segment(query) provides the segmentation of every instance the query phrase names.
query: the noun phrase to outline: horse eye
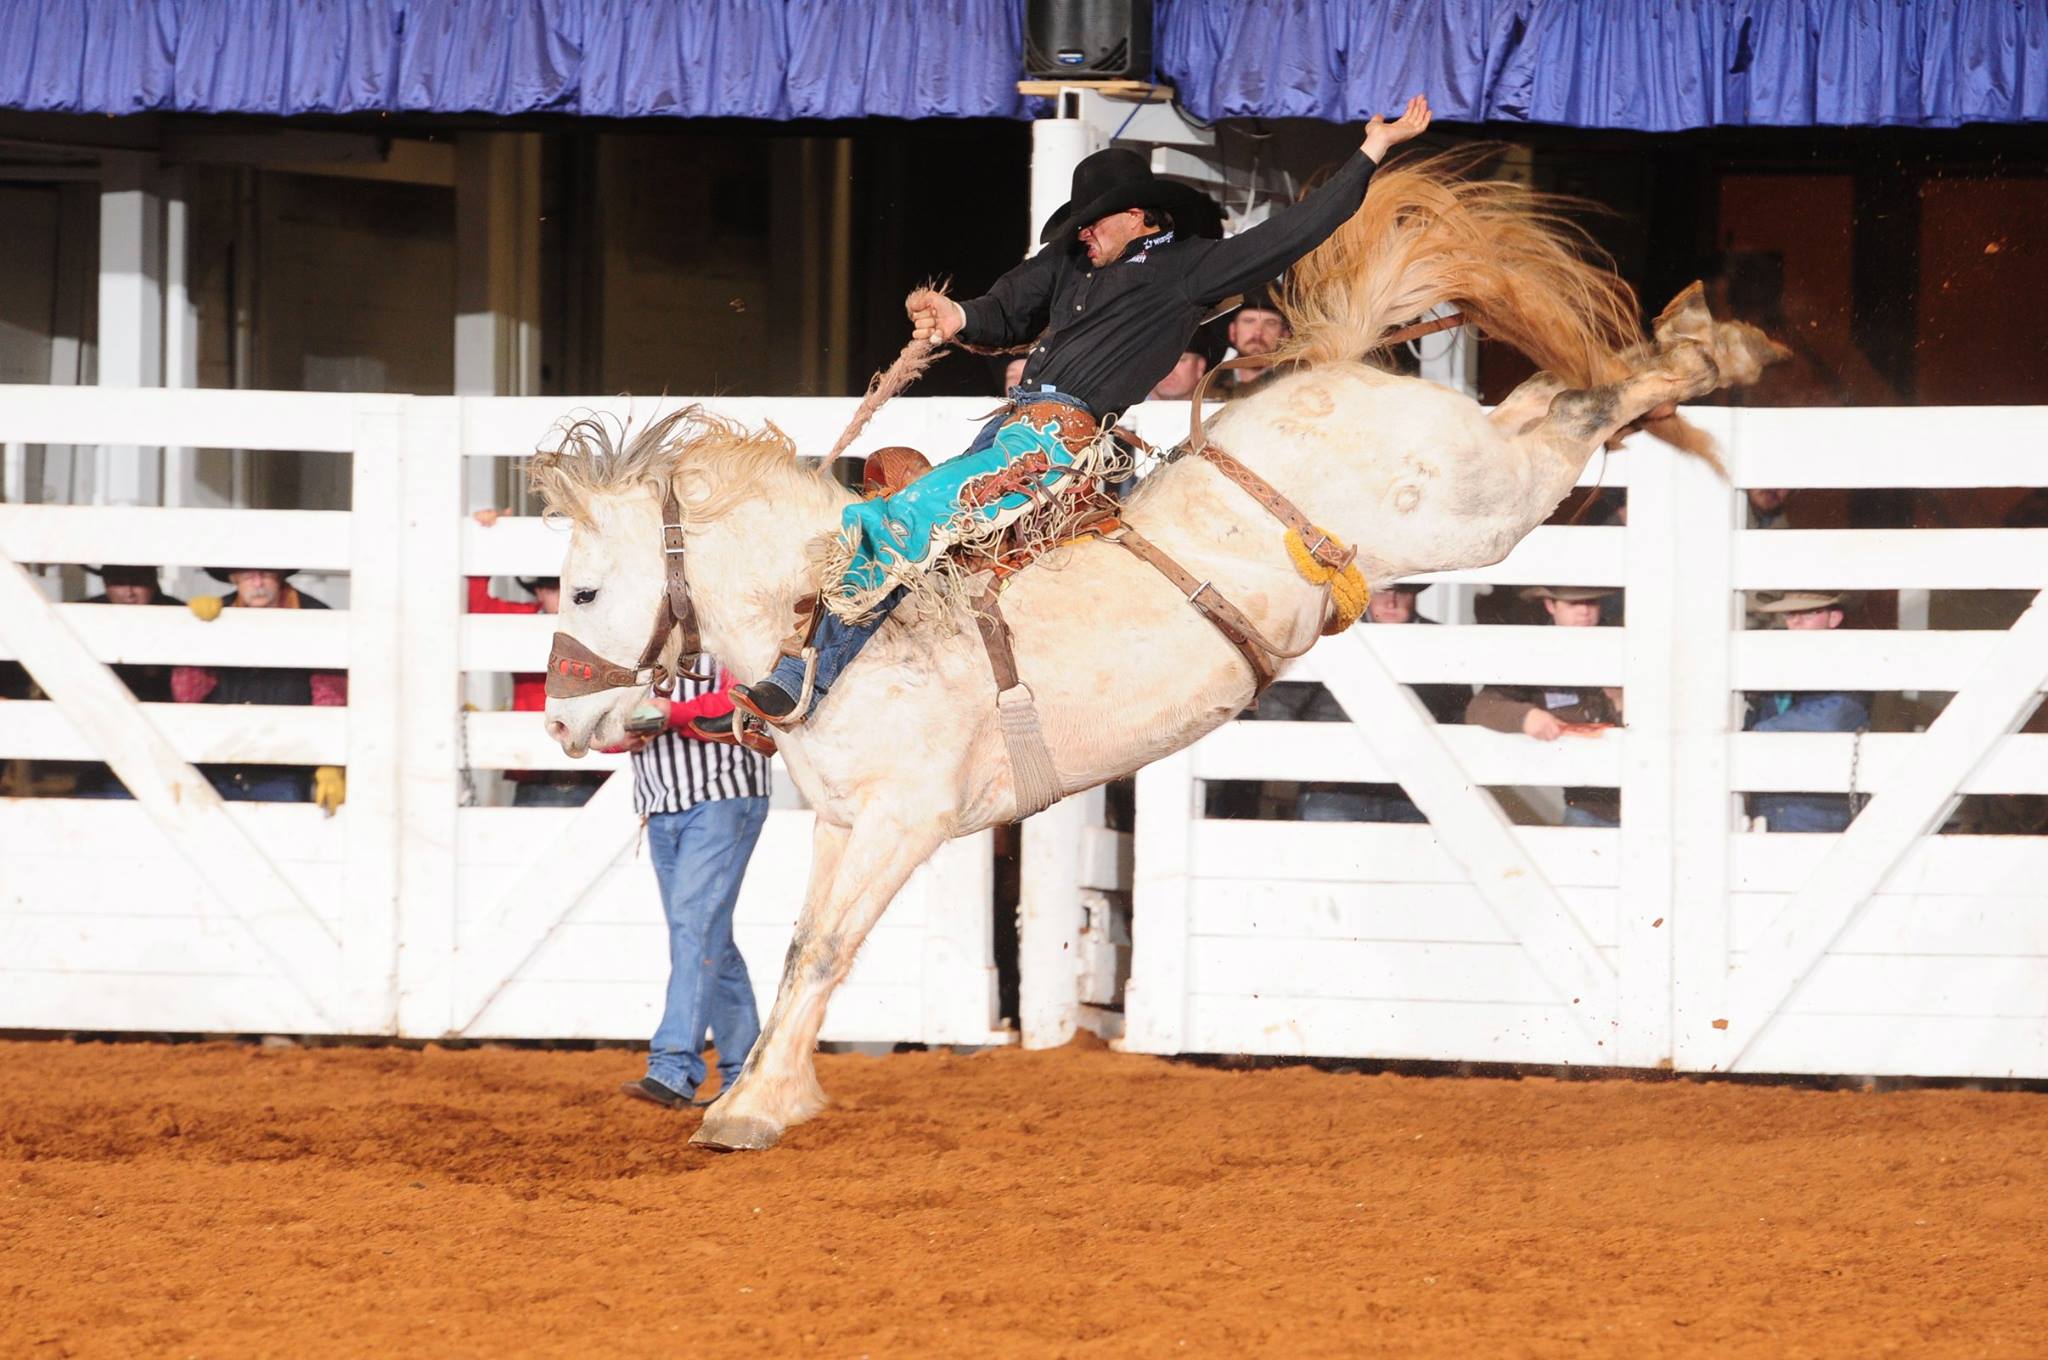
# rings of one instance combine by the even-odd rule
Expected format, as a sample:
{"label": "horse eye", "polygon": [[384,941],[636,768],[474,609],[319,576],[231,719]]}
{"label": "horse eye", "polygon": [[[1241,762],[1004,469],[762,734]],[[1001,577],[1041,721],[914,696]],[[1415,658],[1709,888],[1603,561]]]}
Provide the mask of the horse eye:
{"label": "horse eye", "polygon": [[573,592],[573,602],[578,605],[588,605],[596,598],[597,590],[593,588],[579,588]]}

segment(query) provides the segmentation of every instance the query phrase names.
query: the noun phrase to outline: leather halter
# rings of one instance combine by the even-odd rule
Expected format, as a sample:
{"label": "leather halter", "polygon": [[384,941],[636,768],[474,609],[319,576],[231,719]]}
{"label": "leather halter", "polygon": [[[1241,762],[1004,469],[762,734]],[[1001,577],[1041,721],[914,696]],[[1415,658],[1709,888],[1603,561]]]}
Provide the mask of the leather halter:
{"label": "leather halter", "polygon": [[[662,533],[665,570],[664,590],[650,639],[634,667],[621,666],[596,654],[568,634],[558,631],[554,634],[545,677],[545,691],[549,698],[573,698],[614,689],[650,686],[664,693],[677,676],[700,680],[708,677],[685,668],[682,660],[702,652],[695,612],[685,577],[686,546],[679,503],[672,487],[666,490],[662,510]],[[672,633],[681,631],[681,647],[674,673],[657,660]]]}

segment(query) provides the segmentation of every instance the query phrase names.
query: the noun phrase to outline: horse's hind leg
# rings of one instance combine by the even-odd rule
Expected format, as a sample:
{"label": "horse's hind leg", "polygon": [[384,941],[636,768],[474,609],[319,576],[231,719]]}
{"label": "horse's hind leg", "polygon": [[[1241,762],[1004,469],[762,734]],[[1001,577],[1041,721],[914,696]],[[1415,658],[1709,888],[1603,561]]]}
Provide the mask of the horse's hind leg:
{"label": "horse's hind leg", "polygon": [[[912,827],[894,817],[863,815],[849,831],[820,826],[819,860],[814,862],[812,883],[788,951],[774,1005],[736,1083],[711,1106],[691,1142],[724,1150],[771,1148],[789,1126],[814,1117],[827,1102],[816,1077],[812,1055],[829,997],[846,976],[865,937],[911,873],[947,838],[950,827],[936,820]],[[828,870],[821,856],[836,850]]]}
{"label": "horse's hind leg", "polygon": [[1573,479],[1598,447],[1626,427],[1659,410],[1702,396],[1720,385],[1719,371],[1709,345],[1688,338],[1665,345],[1646,357],[1634,374],[1619,382],[1588,388],[1557,391],[1541,418],[1525,421],[1512,435],[1569,470]]}

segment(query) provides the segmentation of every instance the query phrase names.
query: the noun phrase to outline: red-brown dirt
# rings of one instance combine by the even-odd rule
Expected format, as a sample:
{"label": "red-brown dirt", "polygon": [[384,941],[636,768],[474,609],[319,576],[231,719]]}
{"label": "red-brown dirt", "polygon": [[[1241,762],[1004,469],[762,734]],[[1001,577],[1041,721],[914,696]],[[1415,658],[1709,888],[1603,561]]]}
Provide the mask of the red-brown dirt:
{"label": "red-brown dirt", "polygon": [[771,1153],[719,1156],[685,1146],[696,1117],[626,1101],[613,1088],[641,1070],[633,1053],[49,1043],[0,1043],[0,1357],[100,1355],[1276,1355],[1629,1356],[2041,1355],[2048,1300],[2048,1096],[1927,1090],[1872,1094],[1672,1081],[1413,1078],[1288,1069],[1229,1071],[1092,1050],[820,1059],[837,1105]]}

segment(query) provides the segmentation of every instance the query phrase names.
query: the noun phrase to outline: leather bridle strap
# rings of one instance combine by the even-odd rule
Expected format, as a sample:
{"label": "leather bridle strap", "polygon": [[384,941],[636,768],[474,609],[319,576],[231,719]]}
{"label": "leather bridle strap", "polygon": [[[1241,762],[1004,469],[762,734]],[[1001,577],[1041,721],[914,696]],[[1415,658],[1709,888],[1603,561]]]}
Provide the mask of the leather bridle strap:
{"label": "leather bridle strap", "polygon": [[[665,692],[675,675],[702,681],[708,677],[684,668],[683,659],[699,655],[702,649],[685,573],[686,544],[679,502],[671,486],[666,492],[662,508],[662,533],[664,560],[664,588],[650,639],[634,667],[624,667],[597,655],[572,636],[559,631],[554,634],[545,678],[545,691],[549,698],[573,698],[614,689],[649,686]],[[682,634],[675,674],[658,661],[672,633]]]}
{"label": "leather bridle strap", "polygon": [[688,670],[684,662],[701,655],[702,649],[693,602],[689,592],[685,571],[686,543],[679,501],[671,484],[666,486],[662,511],[662,531],[665,572],[663,608],[641,661],[642,667],[654,665],[672,630],[680,630],[681,639],[675,675],[700,681],[710,678],[708,674]]}

